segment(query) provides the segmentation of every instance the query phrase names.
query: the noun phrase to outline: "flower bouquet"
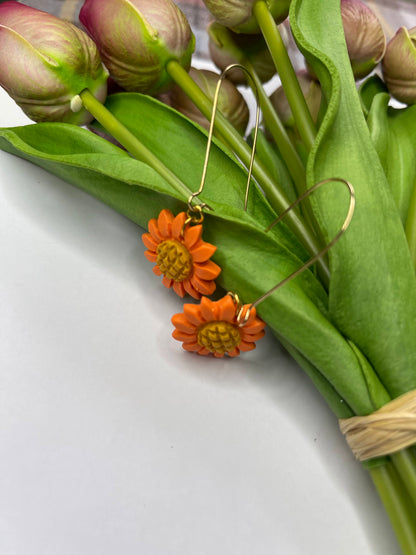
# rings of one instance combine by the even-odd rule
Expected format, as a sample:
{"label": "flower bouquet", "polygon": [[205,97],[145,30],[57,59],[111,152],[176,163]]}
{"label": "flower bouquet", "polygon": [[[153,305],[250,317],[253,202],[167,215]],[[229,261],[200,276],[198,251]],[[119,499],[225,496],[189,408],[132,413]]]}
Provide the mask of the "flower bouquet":
{"label": "flower bouquet", "polygon": [[[206,1],[216,20],[209,30],[217,63],[237,63],[238,79],[252,86],[264,117],[258,138],[244,136],[225,116],[228,98],[201,88],[209,79],[188,73],[195,40],[183,14],[169,1],[86,0],[79,16],[89,36],[71,24],[13,1],[0,4],[0,49],[0,83],[36,125],[1,129],[0,148],[36,164],[89,193],[143,228],[146,256],[163,286],[182,297],[188,296],[182,310],[173,316],[173,335],[194,358],[203,355],[222,360],[252,351],[267,327],[304,370],[337,418],[352,450],[371,477],[385,507],[404,554],[416,553],[416,456],[415,452],[416,388],[415,171],[413,84],[414,58],[412,31],[400,30],[386,49],[380,29],[362,2],[333,0],[318,3],[308,0],[243,2],[239,5]],[[288,16],[293,37],[308,66],[308,86],[321,93],[308,104],[277,25]],[[181,90],[211,124],[210,133],[155,97],[172,88],[171,104]],[[263,91],[261,67],[265,64],[278,72],[285,92],[286,116]],[[369,49],[347,48],[348,27],[359,36],[357,21],[363,21]],[[384,81],[375,75],[366,79],[358,91],[353,76],[366,76],[383,57]],[[389,106],[391,94],[409,106],[398,109]],[[107,75],[121,92],[107,95]],[[354,195],[357,203],[346,225],[346,213]]]}

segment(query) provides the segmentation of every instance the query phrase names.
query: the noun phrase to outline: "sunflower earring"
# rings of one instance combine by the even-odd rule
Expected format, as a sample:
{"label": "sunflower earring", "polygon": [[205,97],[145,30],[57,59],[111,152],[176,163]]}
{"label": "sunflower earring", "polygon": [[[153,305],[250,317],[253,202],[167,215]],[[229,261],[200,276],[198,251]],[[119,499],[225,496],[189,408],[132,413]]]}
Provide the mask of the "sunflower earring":
{"label": "sunflower earring", "polygon": [[263,337],[266,324],[256,314],[256,306],[264,301],[275,292],[315,263],[331,249],[345,232],[350,224],[355,209],[355,192],[353,186],[347,181],[341,178],[330,178],[321,181],[309,189],[283,212],[265,231],[267,232],[285,217],[287,213],[318,188],[330,182],[339,182],[345,185],[349,191],[350,199],[347,215],[340,229],[336,235],[327,245],[295,271],[250,304],[243,304],[236,293],[228,292],[224,297],[217,301],[212,301],[203,296],[199,305],[185,304],[183,313],[175,314],[172,318],[172,322],[175,327],[172,335],[175,340],[182,341],[183,349],[202,355],[212,354],[215,358],[221,358],[226,354],[232,357],[239,355],[241,351],[249,351],[255,349],[255,342]]}
{"label": "sunflower earring", "polygon": [[[236,67],[248,72],[241,64],[232,64],[223,71],[219,78],[213,100],[213,107],[202,174],[201,182],[198,190],[189,196],[187,212],[181,212],[175,217],[169,209],[162,210],[157,219],[150,219],[148,226],[149,233],[142,234],[142,239],[147,249],[144,254],[149,261],[155,263],[153,271],[157,276],[163,276],[162,283],[168,288],[172,288],[179,296],[184,297],[186,293],[199,300],[202,295],[209,296],[215,291],[216,287],[215,281],[222,269],[210,259],[216,250],[216,246],[202,240],[202,223],[204,218],[203,209],[213,210],[205,203],[194,204],[194,200],[202,193],[205,183],[212,140],[220,88],[227,73]],[[255,132],[252,153],[248,175],[244,208],[246,210],[259,122],[259,103],[257,94],[257,108]]]}
{"label": "sunflower earring", "polygon": [[153,269],[154,273],[159,276],[163,275],[162,284],[168,288],[172,288],[181,298],[187,293],[196,299],[200,299],[202,295],[211,295],[215,290],[216,286],[214,281],[222,269],[210,259],[216,250],[215,246],[202,240],[202,227],[200,223],[193,225],[192,217],[182,211],[175,217],[169,209],[163,209],[157,219],[151,219],[148,225],[149,233],[143,234],[142,239],[148,250],[144,253],[147,259],[156,264]]}
{"label": "sunflower earring", "polygon": [[242,305],[237,295],[232,293],[228,293],[218,301],[212,301],[206,297],[202,297],[200,304],[185,304],[183,313],[176,314],[171,318],[175,328],[172,334],[173,338],[182,342],[183,349],[202,355],[212,354],[217,358],[221,358],[226,354],[232,357],[238,356],[241,351],[249,351],[255,349],[255,342],[264,336],[265,322],[256,316],[256,309],[250,305]]}

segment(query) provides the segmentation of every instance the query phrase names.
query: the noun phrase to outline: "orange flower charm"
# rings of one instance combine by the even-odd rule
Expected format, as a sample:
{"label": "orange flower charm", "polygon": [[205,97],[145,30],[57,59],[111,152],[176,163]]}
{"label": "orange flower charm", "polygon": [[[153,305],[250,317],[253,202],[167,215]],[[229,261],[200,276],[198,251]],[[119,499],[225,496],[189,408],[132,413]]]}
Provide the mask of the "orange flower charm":
{"label": "orange flower charm", "polygon": [[151,219],[148,226],[149,232],[142,235],[142,239],[148,250],[144,253],[148,260],[156,263],[153,272],[157,275],[163,275],[163,284],[168,288],[172,287],[177,294],[183,298],[186,292],[196,299],[200,299],[202,295],[211,295],[215,290],[216,286],[214,281],[221,271],[220,267],[209,259],[216,252],[216,247],[202,240],[202,225],[184,225],[187,218],[186,212],[181,212],[176,217],[167,209],[163,209],[159,215],[158,219]]}
{"label": "orange flower charm", "polygon": [[[183,348],[188,351],[194,351],[201,355],[212,353],[215,357],[220,358],[227,354],[232,357],[239,355],[241,351],[249,351],[255,348],[255,342],[263,337],[265,324],[261,319],[257,317],[255,308],[248,305],[243,306],[242,324],[237,323],[237,317],[239,306],[228,293],[221,299],[217,301],[212,301],[206,297],[202,297],[200,304],[185,304],[183,313],[176,314],[172,318],[172,322],[176,328],[172,334],[175,339],[183,342]],[[250,310],[246,322],[244,315],[248,315],[246,310]]]}

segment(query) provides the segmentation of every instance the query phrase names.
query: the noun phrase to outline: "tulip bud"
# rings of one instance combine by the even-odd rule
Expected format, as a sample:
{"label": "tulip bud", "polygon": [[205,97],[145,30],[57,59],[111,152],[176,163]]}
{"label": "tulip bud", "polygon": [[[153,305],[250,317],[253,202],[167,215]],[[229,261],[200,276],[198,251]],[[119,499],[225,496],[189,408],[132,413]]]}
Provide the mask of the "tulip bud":
{"label": "tulip bud", "polygon": [[360,0],[341,0],[341,13],[347,47],[350,60],[355,79],[360,79],[368,75],[383,58],[386,46],[386,41],[383,29],[379,20],[372,10]]}
{"label": "tulip bud", "polygon": [[195,40],[186,17],[171,0],[86,0],[80,12],[80,20],[97,44],[104,62],[114,80],[125,90],[151,94],[156,94],[166,89],[172,82],[165,68],[167,62],[173,59],[177,60],[185,69],[189,69],[191,58],[195,44]]}
{"label": "tulip bud", "polygon": [[[322,97],[321,88],[318,82],[311,77],[306,70],[302,70],[296,73],[300,86],[313,120],[316,123],[318,116]],[[295,124],[293,116],[286,96],[283,87],[279,87],[270,97],[272,104],[283,124],[287,129],[294,130]]]}
{"label": "tulip bud", "polygon": [[[214,17],[217,22],[222,25],[229,28],[234,32],[250,34],[255,33],[259,33],[260,30],[256,19],[252,13],[253,6],[256,0],[203,0],[205,5]],[[291,0],[269,0],[267,3],[270,12],[277,23],[281,23],[287,17]]]}
{"label": "tulip bud", "polygon": [[[249,109],[244,99],[233,83],[226,78],[222,81],[218,99],[217,108],[234,126],[241,134],[244,134],[249,120]],[[210,123],[196,107],[193,103],[177,84],[172,89],[169,94],[169,104],[182,113],[208,130]],[[219,77],[219,75],[209,70],[199,70],[191,67],[189,74],[196,83],[210,99],[214,98],[215,92]]]}
{"label": "tulip bud", "polygon": [[[213,21],[208,28],[210,57],[216,66],[222,71],[231,64],[241,63],[247,60],[252,64],[259,78],[262,82],[266,82],[270,80],[276,72],[274,63],[264,39],[262,35],[235,33]],[[248,81],[245,72],[236,70],[231,72],[226,77],[235,84],[244,84]]]}
{"label": "tulip bud", "polygon": [[412,104],[416,103],[416,27],[409,30],[402,26],[389,42],[382,63],[383,75],[385,83],[391,95],[401,102],[408,104]]}
{"label": "tulip bud", "polygon": [[28,117],[35,121],[61,121],[83,125],[94,119],[80,104],[71,111],[71,102],[83,90],[87,88],[101,101],[105,101],[107,73],[104,69],[96,46],[86,34],[70,23],[42,11],[26,6],[15,1],[0,3],[0,84],[23,110]]}

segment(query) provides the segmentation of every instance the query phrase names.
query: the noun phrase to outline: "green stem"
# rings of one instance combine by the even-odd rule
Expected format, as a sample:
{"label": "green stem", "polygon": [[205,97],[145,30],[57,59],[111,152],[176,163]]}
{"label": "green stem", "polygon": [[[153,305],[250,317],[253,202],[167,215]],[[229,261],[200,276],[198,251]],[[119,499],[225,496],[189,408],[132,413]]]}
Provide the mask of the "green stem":
{"label": "green stem", "polygon": [[393,454],[390,457],[395,468],[407,490],[415,509],[416,509],[416,459],[412,450],[408,448]]}
{"label": "green stem", "polygon": [[248,60],[244,60],[244,63],[251,75],[255,85],[254,92],[257,90],[260,107],[262,111],[267,128],[270,132],[279,150],[285,161],[291,176],[295,184],[298,195],[301,195],[306,189],[306,181],[305,168],[301,159],[298,154],[272,104],[264,89],[255,69]]}
{"label": "green stem", "polygon": [[408,243],[411,256],[415,268],[416,270],[416,183],[415,183],[410,201],[409,207],[406,220],[405,227],[405,231]]}
{"label": "green stem", "polygon": [[79,95],[86,110],[88,110],[94,117],[108,132],[112,136],[134,157],[150,166],[160,174],[171,186],[175,188],[180,195],[186,199],[188,198],[192,191],[172,172],[144,145],[100,102],[95,97],[88,89],[84,89]]}
{"label": "green stem", "polygon": [[266,2],[263,0],[257,0],[253,7],[253,13],[256,18],[266,42],[278,73],[287,98],[297,127],[300,135],[305,146],[309,152],[315,139],[316,129],[302,92],[294,69],[287,52],[278,28],[270,12]]}
{"label": "green stem", "polygon": [[387,463],[386,465],[373,467],[369,468],[370,475],[383,503],[404,555],[416,555],[416,517],[415,513],[409,505],[406,493],[395,472],[391,464]]}
{"label": "green stem", "polygon": [[246,67],[252,78],[246,80],[253,90],[255,95],[258,95],[260,107],[262,111],[266,125],[274,140],[283,158],[295,184],[299,195],[305,190],[306,186],[305,167],[297,152],[271,102],[265,91],[262,83],[257,73],[255,68],[243,50],[235,43],[230,32],[227,28],[213,22],[208,28],[208,32],[212,41],[220,48],[232,56],[237,62]]}
{"label": "green stem", "polygon": [[[294,145],[290,139],[284,127],[263,87],[261,82],[253,66],[249,61],[245,61],[246,67],[250,72],[255,85],[254,90],[258,89],[259,101],[267,127],[271,133],[285,161],[294,182],[296,191],[299,196],[306,191],[306,177],[305,168],[301,159]],[[310,199],[306,198],[302,208],[302,212],[309,227],[315,231],[315,235],[318,236],[319,228],[311,208]],[[328,261],[327,256],[324,261]]]}
{"label": "green stem", "polygon": [[[212,102],[197,85],[179,63],[171,59],[165,67],[171,77],[182,89],[209,121],[211,117],[212,109]],[[216,113],[214,131],[234,152],[246,167],[250,165],[251,149],[241,136],[221,113]],[[266,170],[256,158],[253,165],[253,176],[264,192],[270,204],[277,214],[283,212],[290,204],[285,195],[279,190]],[[321,248],[314,234],[295,211],[290,211],[285,222],[310,254],[319,252]],[[318,260],[317,265],[323,284],[328,286],[329,280],[329,269],[324,260]]]}

